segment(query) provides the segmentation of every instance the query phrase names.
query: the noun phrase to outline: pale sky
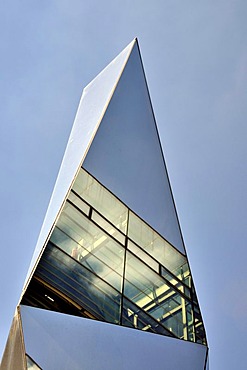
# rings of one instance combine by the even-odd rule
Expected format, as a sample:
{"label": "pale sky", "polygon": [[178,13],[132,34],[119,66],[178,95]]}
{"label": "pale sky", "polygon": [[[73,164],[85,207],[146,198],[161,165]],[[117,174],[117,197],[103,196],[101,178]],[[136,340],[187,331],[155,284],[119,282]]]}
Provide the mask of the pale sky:
{"label": "pale sky", "polygon": [[247,200],[246,184],[247,180],[247,124],[247,42],[247,0],[152,0],[104,0],[14,1],[1,0],[0,7],[1,134],[0,141],[2,222],[0,256],[0,355],[4,348],[9,329],[52,191],[83,88],[134,38],[138,37],[148,84],[165,156],[176,205],[206,329],[210,351],[210,370],[245,370],[247,361],[247,288],[246,248],[247,232],[246,218]]}

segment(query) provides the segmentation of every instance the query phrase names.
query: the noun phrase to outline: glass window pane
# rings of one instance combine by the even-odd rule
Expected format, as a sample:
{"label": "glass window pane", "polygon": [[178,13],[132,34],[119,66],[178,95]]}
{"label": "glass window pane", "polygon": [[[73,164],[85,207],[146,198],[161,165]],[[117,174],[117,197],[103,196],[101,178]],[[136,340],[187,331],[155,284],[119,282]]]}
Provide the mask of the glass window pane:
{"label": "glass window pane", "polygon": [[136,328],[141,330],[164,335],[169,336],[171,336],[171,333],[161,324],[154,319],[143,310],[139,308],[139,307],[129,300],[125,298],[123,300],[122,321],[122,325],[125,326]]}
{"label": "glass window pane", "polygon": [[89,268],[81,265],[67,254],[50,243],[48,243],[37,269],[35,275],[50,286],[59,291],[64,295],[70,298],[77,306],[81,307],[81,312],[86,311],[90,313],[92,317],[101,320],[114,323],[120,323],[120,310],[121,294],[99,277],[96,276]]}
{"label": "glass window pane", "polygon": [[205,329],[204,328],[200,311],[199,306],[194,305],[194,316],[195,328],[195,332],[196,342],[199,343],[206,345],[207,344],[206,339]]}
{"label": "glass window pane", "polygon": [[69,200],[78,207],[81,211],[87,215],[89,215],[90,207],[81,199],[72,192],[70,192],[68,199]]}
{"label": "glass window pane", "polygon": [[135,213],[129,212],[129,220],[128,235],[133,241],[139,245],[148,253],[164,266],[170,271],[177,277],[182,280],[186,283],[186,278],[189,274],[189,270],[188,265],[186,262],[186,258],[173,247],[150,227],[143,221],[134,214]]}
{"label": "glass window pane", "polygon": [[185,285],[183,285],[179,279],[175,279],[174,276],[169,273],[169,271],[162,266],[161,267],[161,276],[163,277],[167,280],[174,286],[183,293],[189,298],[191,298],[190,289]]}
{"label": "glass window pane", "polygon": [[142,260],[149,266],[154,270],[157,272],[159,272],[159,264],[154,260],[147,254],[144,252],[132,242],[129,239],[128,242],[128,248],[133,254],[137,256]]}
{"label": "glass window pane", "polygon": [[187,340],[194,342],[195,342],[195,333],[194,322],[194,318],[192,306],[189,302],[186,306],[187,325]]}
{"label": "glass window pane", "polygon": [[180,338],[184,338],[187,332],[187,318],[185,313],[187,301],[177,292],[172,289],[166,282],[164,279],[135,257],[131,253],[127,252],[125,274],[124,291],[124,295],[132,301],[139,307],[150,315],[159,322],[160,322],[175,335]]}
{"label": "glass window pane", "polygon": [[122,203],[113,195],[101,185],[91,176],[85,171],[86,170],[81,169],[73,186],[73,190],[83,198],[88,203],[100,213],[105,217],[121,231],[126,234],[127,220],[127,213],[128,215],[127,207]]}
{"label": "glass window pane", "polygon": [[112,236],[116,239],[122,244],[124,245],[125,243],[125,236],[114,227],[102,217],[96,212],[94,210],[92,213],[92,220],[94,221],[105,230]]}
{"label": "glass window pane", "polygon": [[62,249],[68,254],[75,259],[112,285],[115,288],[120,292],[122,288],[122,284],[124,253],[124,248],[105,233],[71,205],[67,203],[62,212],[55,229],[51,237],[51,241]]}

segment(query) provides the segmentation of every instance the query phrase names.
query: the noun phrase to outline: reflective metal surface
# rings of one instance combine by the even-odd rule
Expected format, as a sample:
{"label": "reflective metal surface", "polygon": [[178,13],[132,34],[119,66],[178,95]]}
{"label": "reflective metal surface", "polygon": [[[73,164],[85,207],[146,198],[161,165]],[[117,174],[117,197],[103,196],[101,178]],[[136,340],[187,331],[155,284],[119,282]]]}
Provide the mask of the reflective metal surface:
{"label": "reflective metal surface", "polygon": [[206,347],[197,344],[157,335],[99,322],[38,309],[21,306],[23,330],[27,353],[38,363],[41,368],[48,370],[66,370],[70,369],[77,370],[85,369],[102,370],[151,370],[169,370],[173,369],[190,370],[204,370]]}
{"label": "reflective metal surface", "polygon": [[151,104],[139,53],[137,42],[134,46],[125,68],[93,141],[84,162],[83,167],[109,189],[135,212],[179,250],[184,253],[184,248],[170,188]]}
{"label": "reflective metal surface", "polygon": [[133,40],[85,89],[84,89],[73,127],[71,133],[58,176],[50,202],[35,250],[32,259],[24,286],[28,278],[43,247],[45,242],[73,180],[80,165],[87,152],[87,150],[93,138],[118,81],[134,44],[137,40]]}

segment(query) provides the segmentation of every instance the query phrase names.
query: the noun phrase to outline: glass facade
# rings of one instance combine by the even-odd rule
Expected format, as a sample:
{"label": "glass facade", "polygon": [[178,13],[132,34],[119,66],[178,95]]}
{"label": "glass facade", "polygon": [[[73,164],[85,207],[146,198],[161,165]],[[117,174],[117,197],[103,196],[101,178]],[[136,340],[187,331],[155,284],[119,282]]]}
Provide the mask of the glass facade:
{"label": "glass facade", "polygon": [[[206,345],[206,338],[198,303],[196,297],[186,256],[181,253],[141,219],[83,169],[81,169],[72,188],[33,278],[49,290],[49,294],[44,292],[43,308],[53,309],[53,303],[57,304],[57,295],[78,310],[77,314],[103,321],[182,339]],[[34,300],[30,301],[28,288],[22,303],[35,305]],[[39,304],[43,300],[38,296]],[[34,287],[31,293],[33,298]]]}

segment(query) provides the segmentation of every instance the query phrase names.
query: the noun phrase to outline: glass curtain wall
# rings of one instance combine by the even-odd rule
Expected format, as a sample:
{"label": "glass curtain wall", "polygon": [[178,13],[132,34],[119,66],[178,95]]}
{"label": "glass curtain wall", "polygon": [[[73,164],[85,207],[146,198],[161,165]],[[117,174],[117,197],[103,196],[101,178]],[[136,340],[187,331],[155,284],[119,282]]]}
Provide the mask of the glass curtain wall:
{"label": "glass curtain wall", "polygon": [[200,343],[206,345],[206,337],[197,300],[195,295],[190,272],[186,257],[130,210],[124,204],[83,169],[81,168],[37,269],[36,277],[69,298],[81,310],[88,312],[88,316],[100,320]]}

